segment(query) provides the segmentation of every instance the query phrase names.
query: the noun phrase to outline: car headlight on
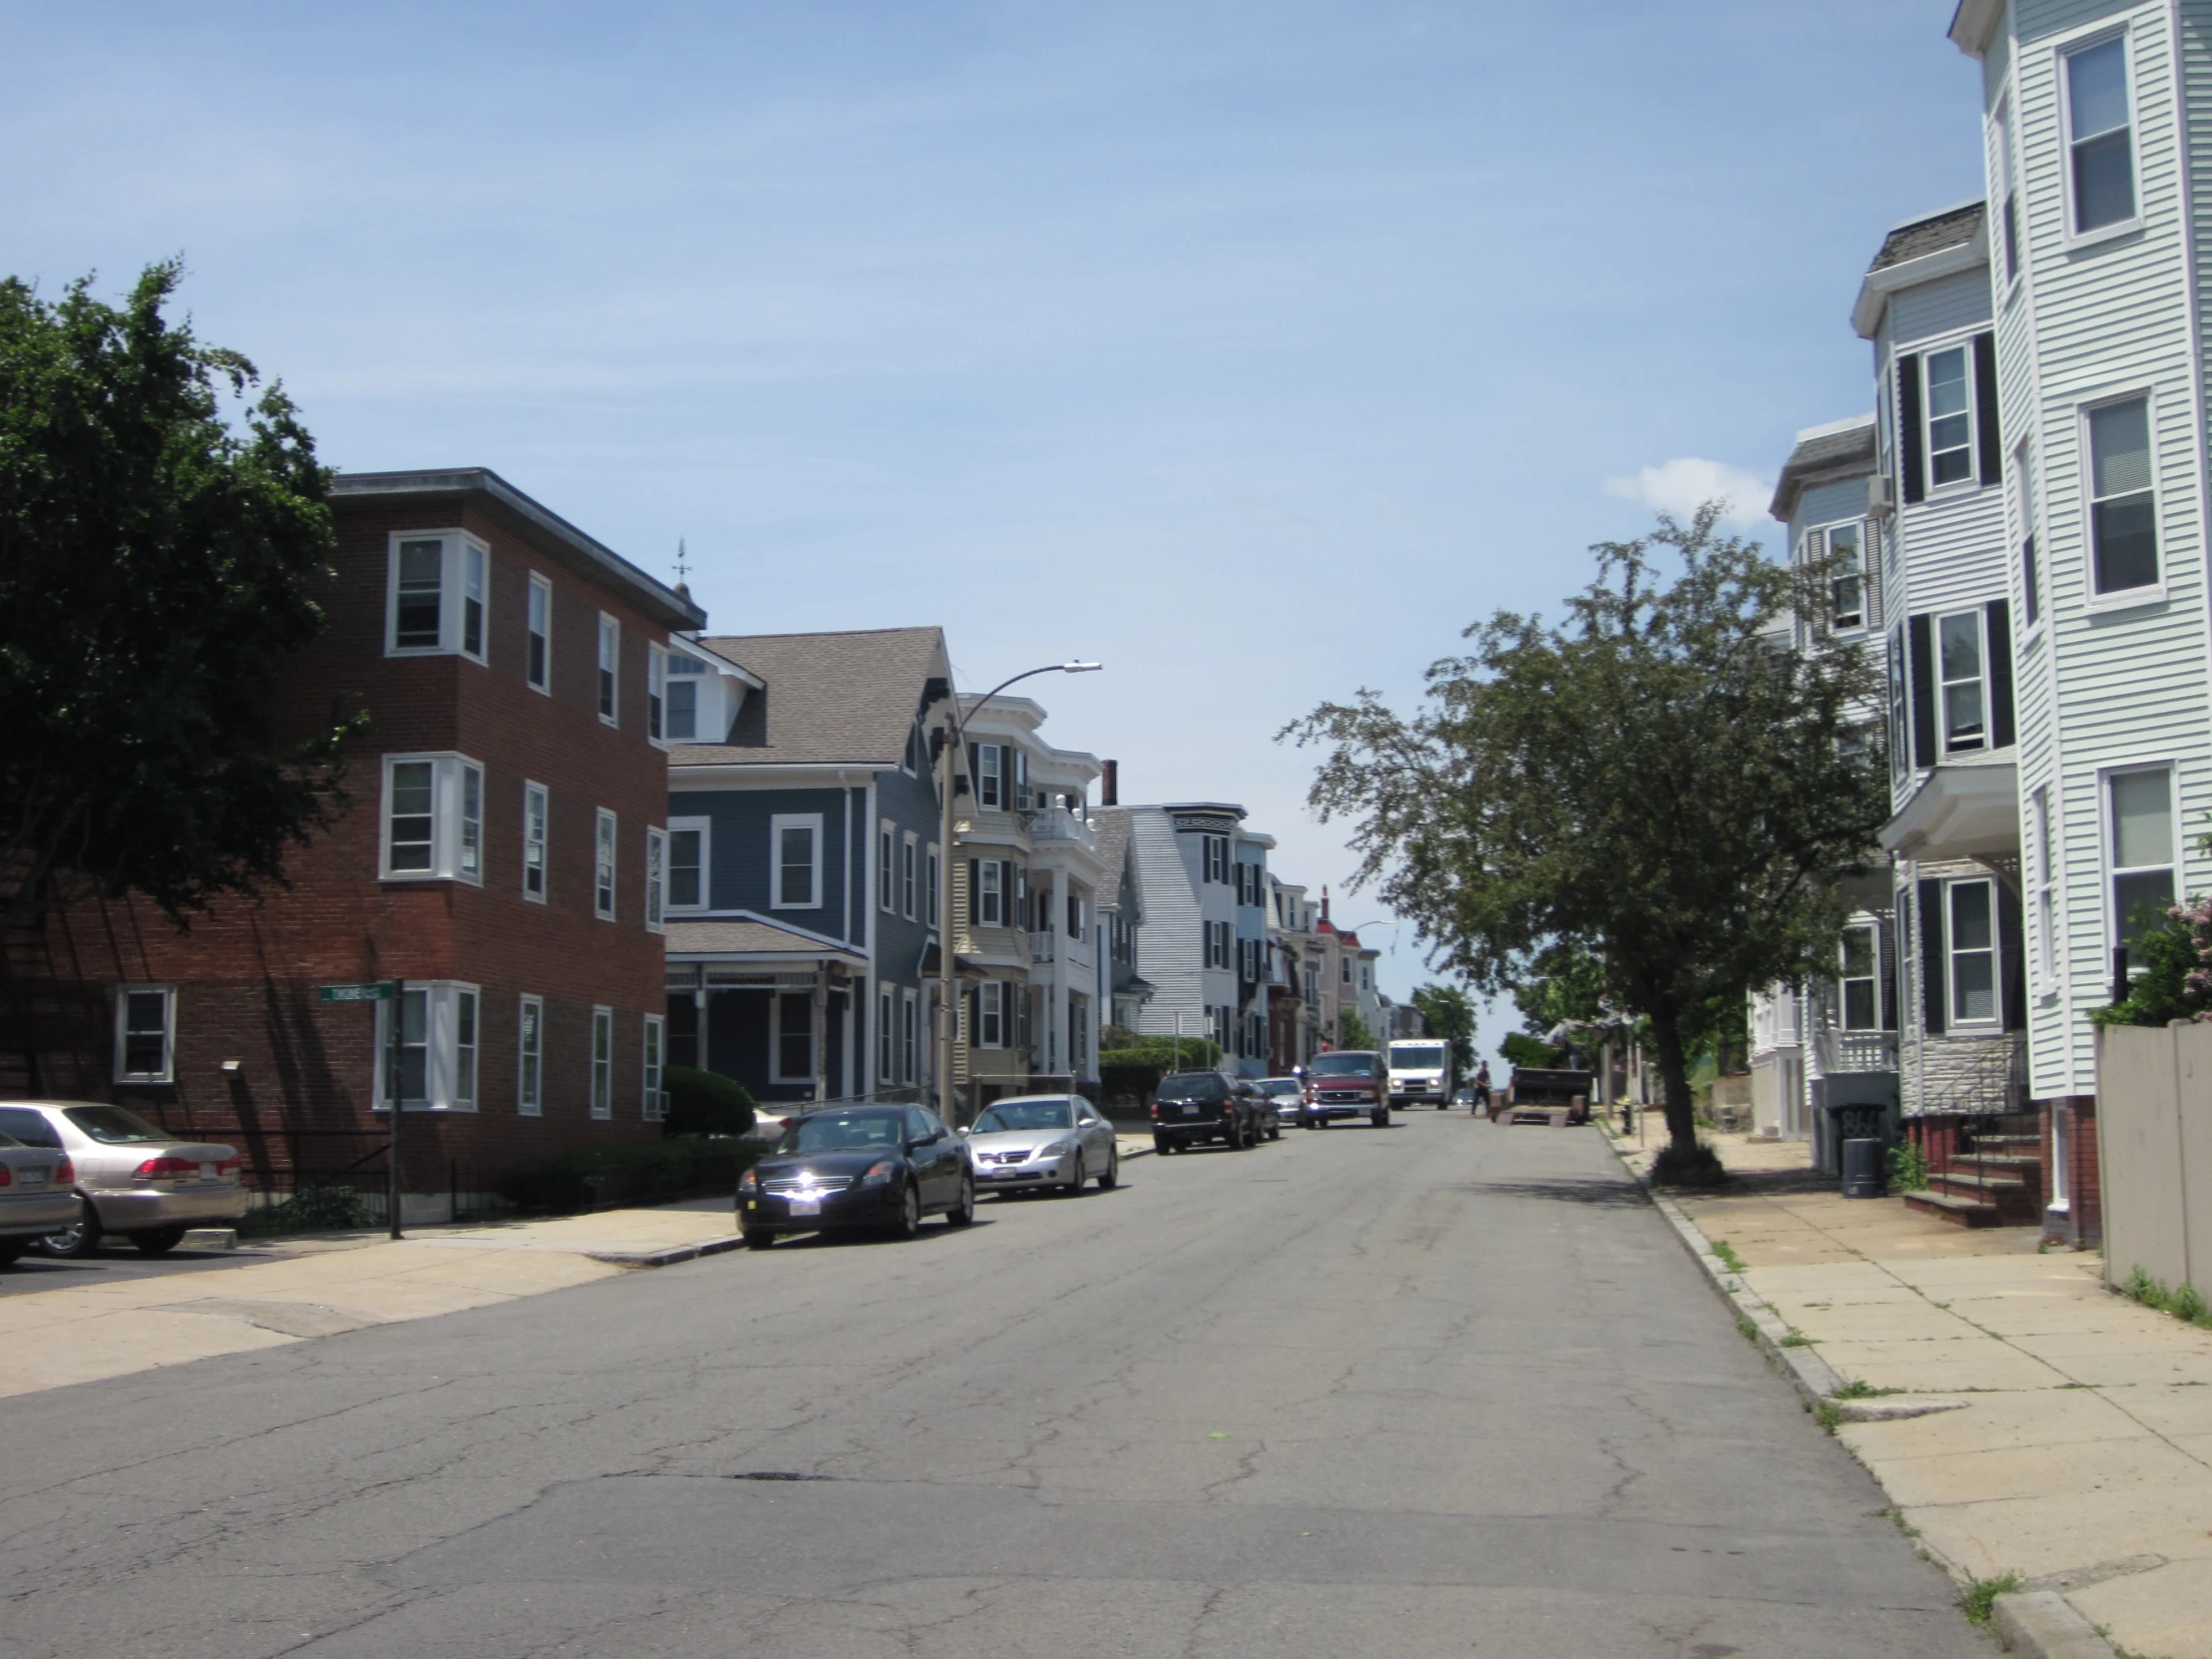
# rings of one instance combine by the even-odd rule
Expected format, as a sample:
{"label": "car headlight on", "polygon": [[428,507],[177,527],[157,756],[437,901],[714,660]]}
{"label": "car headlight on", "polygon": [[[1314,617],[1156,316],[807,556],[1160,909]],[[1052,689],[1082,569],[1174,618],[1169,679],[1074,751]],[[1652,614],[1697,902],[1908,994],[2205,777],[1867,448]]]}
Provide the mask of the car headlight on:
{"label": "car headlight on", "polygon": [[897,1164],[891,1160],[882,1160],[870,1166],[864,1173],[857,1184],[860,1188],[877,1188],[885,1185],[893,1179],[897,1172]]}
{"label": "car headlight on", "polygon": [[758,1169],[750,1167],[742,1173],[738,1183],[738,1188],[741,1193],[758,1192],[760,1184]]}
{"label": "car headlight on", "polygon": [[1062,1158],[1076,1151],[1076,1143],[1071,1139],[1063,1138],[1041,1148],[1035,1156],[1046,1159]]}

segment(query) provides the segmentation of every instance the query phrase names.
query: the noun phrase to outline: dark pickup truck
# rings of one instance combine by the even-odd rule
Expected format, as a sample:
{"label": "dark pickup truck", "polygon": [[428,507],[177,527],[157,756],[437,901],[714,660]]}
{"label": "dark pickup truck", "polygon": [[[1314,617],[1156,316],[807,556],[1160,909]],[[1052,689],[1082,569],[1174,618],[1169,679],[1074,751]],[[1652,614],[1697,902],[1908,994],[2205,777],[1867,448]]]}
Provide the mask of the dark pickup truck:
{"label": "dark pickup truck", "polygon": [[1273,1126],[1274,1113],[1249,1085],[1241,1086],[1216,1071],[1166,1075],[1157,1087],[1151,1111],[1156,1152],[1163,1154],[1182,1151],[1196,1143],[1217,1141],[1234,1150],[1251,1147]]}

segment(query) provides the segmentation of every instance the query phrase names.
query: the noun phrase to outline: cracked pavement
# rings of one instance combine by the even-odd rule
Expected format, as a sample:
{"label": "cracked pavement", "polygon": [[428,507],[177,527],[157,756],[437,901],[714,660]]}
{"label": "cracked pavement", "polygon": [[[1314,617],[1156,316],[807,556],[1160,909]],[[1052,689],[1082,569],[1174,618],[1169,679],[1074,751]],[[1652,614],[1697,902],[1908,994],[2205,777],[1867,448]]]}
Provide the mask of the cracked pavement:
{"label": "cracked pavement", "polygon": [[0,1644],[11,1659],[416,1656],[691,1656],[1189,1655],[1777,1656],[1936,1659],[1991,1651],[1958,1617],[1951,1587],[1881,1513],[1888,1500],[1763,1363],[1592,1132],[1505,1128],[1423,1112],[1389,1129],[1297,1134],[1255,1150],[1133,1162],[1116,1193],[986,1204],[976,1227],[903,1245],[797,1242],[454,1313],[0,1400],[9,1477],[0,1487]]}

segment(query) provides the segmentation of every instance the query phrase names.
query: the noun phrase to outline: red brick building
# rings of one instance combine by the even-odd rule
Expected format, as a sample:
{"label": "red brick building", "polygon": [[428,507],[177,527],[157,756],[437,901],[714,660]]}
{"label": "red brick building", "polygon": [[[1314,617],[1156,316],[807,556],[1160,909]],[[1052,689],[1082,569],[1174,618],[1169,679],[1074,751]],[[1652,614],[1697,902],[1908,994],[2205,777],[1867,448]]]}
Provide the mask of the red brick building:
{"label": "red brick building", "polygon": [[544,1152],[656,1135],[666,1040],[661,896],[669,777],[662,729],[667,635],[705,625],[698,608],[484,469],[338,476],[330,493],[338,533],[327,630],[280,681],[278,725],[309,729],[338,704],[367,711],[369,730],[347,753],[348,812],[287,863],[293,885],[257,903],[226,902],[181,933],[144,900],[83,906],[49,918],[37,941],[10,941],[10,1055],[0,1093],[118,1100],[172,1126],[239,1143],[258,1172],[332,1171],[382,1141],[387,1004],[321,1002],[320,985],[403,978],[408,1190],[443,1193],[457,1166],[473,1181]]}

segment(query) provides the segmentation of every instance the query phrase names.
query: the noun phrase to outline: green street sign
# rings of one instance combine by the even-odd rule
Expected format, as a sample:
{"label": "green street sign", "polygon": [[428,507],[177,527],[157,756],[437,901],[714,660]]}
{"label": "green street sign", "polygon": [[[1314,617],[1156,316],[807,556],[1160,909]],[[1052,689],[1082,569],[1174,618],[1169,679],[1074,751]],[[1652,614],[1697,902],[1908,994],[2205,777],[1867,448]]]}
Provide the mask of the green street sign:
{"label": "green street sign", "polygon": [[392,999],[393,985],[387,981],[364,983],[319,986],[319,999],[326,1003],[383,1001]]}

